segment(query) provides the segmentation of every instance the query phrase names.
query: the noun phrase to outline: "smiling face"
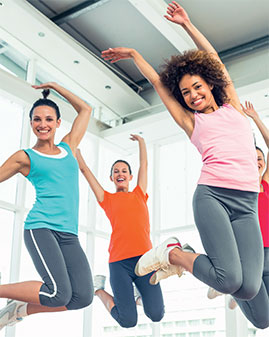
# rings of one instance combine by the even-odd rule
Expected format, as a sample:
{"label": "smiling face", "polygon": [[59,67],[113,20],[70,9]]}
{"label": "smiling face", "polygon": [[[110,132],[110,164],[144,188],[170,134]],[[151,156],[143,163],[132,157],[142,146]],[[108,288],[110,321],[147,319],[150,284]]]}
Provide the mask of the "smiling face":
{"label": "smiling face", "polygon": [[40,141],[41,140],[47,140],[54,139],[55,134],[56,130],[60,125],[61,121],[59,118],[57,121],[57,116],[54,108],[45,105],[43,106],[39,106],[34,109],[31,121],[30,121],[32,129],[34,133]]}
{"label": "smiling face", "polygon": [[219,108],[216,103],[213,95],[211,91],[213,87],[208,85],[199,75],[195,75],[185,74],[179,83],[179,88],[183,97],[185,102],[190,109],[205,113],[212,112],[212,107],[214,111]]}
{"label": "smiling face", "polygon": [[262,152],[260,150],[256,149],[257,153],[257,160],[259,173],[260,177],[261,177],[266,165],[264,156]]}
{"label": "smiling face", "polygon": [[110,176],[111,181],[113,181],[115,185],[117,193],[118,192],[122,191],[124,192],[128,192],[129,188],[129,183],[132,179],[133,176],[131,175],[128,167],[126,163],[122,162],[116,162],[113,167],[112,174],[111,178]]}

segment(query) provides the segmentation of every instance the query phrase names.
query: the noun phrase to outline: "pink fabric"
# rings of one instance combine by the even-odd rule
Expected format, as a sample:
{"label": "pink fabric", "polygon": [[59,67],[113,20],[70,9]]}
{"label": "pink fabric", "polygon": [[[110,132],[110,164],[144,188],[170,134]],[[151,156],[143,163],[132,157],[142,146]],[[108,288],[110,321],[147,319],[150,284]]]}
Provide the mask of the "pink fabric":
{"label": "pink fabric", "polygon": [[198,184],[249,191],[255,192],[259,192],[259,177],[257,163],[257,157],[252,130],[248,119],[233,107],[229,104],[225,104],[217,110],[209,114],[201,113],[195,113],[195,125],[191,141],[202,155],[203,165]]}
{"label": "pink fabric", "polygon": [[258,202],[258,213],[260,226],[264,245],[264,247],[269,247],[269,187],[268,183],[264,180],[261,181],[261,183],[264,191],[259,193]]}

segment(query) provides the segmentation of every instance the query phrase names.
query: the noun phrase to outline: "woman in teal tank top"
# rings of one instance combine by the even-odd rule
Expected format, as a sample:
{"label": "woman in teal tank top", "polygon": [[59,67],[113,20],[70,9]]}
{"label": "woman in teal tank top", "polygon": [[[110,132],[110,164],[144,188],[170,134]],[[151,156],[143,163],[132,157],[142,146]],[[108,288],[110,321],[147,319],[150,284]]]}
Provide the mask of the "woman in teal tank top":
{"label": "woman in teal tank top", "polygon": [[[89,305],[93,298],[93,286],[90,266],[78,240],[78,206],[79,202],[78,179],[78,165],[76,159],[76,149],[85,133],[87,128],[92,108],[81,99],[56,83],[51,82],[36,86],[32,86],[36,89],[45,89],[42,93],[44,97],[35,102],[29,113],[31,127],[37,138],[37,142],[32,149],[20,150],[11,156],[0,168],[0,182],[4,181],[16,174],[20,173],[24,176],[34,185],[36,192],[36,200],[25,221],[24,237],[26,246],[30,254],[35,266],[43,281],[28,281],[4,285],[0,285],[0,297],[11,299],[7,306],[0,311],[0,330],[7,325],[12,325],[21,320],[25,316],[41,312],[52,312],[79,309]],[[55,133],[61,122],[59,108],[54,102],[47,98],[49,89],[53,89],[69,101],[78,114],[73,123],[71,130],[57,146],[54,142]]]}

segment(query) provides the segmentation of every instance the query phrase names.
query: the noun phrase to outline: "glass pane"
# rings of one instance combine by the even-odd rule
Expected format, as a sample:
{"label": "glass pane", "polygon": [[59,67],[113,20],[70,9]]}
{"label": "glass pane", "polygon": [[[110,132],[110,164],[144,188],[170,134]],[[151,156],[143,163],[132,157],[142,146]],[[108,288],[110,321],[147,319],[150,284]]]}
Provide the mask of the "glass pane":
{"label": "glass pane", "polygon": [[0,260],[0,265],[1,281],[0,283],[3,284],[8,283],[10,274],[11,249],[12,245],[13,224],[14,222],[14,213],[0,208],[0,256],[3,256]]}
{"label": "glass pane", "polygon": [[26,72],[28,60],[26,57],[19,52],[6,42],[0,39],[0,67],[5,70],[6,70],[14,75],[19,77],[25,80],[26,78]]}
{"label": "glass pane", "polygon": [[185,142],[179,142],[163,146],[160,148],[160,169],[161,213],[161,229],[164,229],[182,226],[186,225],[186,180],[185,176],[186,168],[186,155]]}
{"label": "glass pane", "polygon": [[[23,107],[9,100],[4,97],[0,96],[0,113],[1,117],[0,130],[0,141],[1,145],[0,158],[0,166],[14,153],[20,149],[21,132],[22,126],[23,111]],[[13,175],[13,177],[2,183],[1,182],[0,195],[0,200],[3,200],[7,202],[15,202],[15,198],[17,177]]]}

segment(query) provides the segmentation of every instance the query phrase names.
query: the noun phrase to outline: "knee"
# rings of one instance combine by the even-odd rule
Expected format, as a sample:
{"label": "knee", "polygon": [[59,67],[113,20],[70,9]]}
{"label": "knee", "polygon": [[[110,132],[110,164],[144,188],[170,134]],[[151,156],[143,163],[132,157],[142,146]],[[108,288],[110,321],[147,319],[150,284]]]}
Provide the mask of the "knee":
{"label": "knee", "polygon": [[259,321],[250,322],[257,328],[260,329],[265,329],[269,327],[269,318],[268,313],[265,313],[263,318],[262,316]]}
{"label": "knee", "polygon": [[219,286],[217,290],[225,294],[232,294],[236,292],[242,285],[242,277],[240,274],[236,273],[230,273],[232,274],[228,274],[218,280],[218,284]]}
{"label": "knee", "polygon": [[137,318],[127,318],[129,319],[124,319],[119,321],[118,323],[119,323],[121,327],[126,328],[131,328],[136,326],[137,322]]}
{"label": "knee", "polygon": [[161,321],[164,316],[164,310],[160,311],[152,313],[149,315],[148,316],[153,322],[157,322]]}
{"label": "knee", "polygon": [[92,303],[93,299],[94,296],[93,291],[88,291],[88,288],[87,291],[81,292],[80,294],[76,294],[78,295],[72,297],[68,306],[66,307],[70,310],[75,310],[84,308],[88,306]]}
{"label": "knee", "polygon": [[236,297],[237,297],[244,300],[250,300],[254,298],[258,293],[260,288],[261,287],[254,284],[244,284],[243,282],[243,284],[239,290],[239,291],[236,292]]}
{"label": "knee", "polygon": [[40,298],[40,303],[43,305],[51,307],[57,307],[68,306],[66,305],[70,302],[72,295],[72,291],[70,286],[66,285],[67,286],[61,286],[56,289],[52,289],[52,288],[48,291],[43,292],[41,287]]}

